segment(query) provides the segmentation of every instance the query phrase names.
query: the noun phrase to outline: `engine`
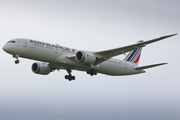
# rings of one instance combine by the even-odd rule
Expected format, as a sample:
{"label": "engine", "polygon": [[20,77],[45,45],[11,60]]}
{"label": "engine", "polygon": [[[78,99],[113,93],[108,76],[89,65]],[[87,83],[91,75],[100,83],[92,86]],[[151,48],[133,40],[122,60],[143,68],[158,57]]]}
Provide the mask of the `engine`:
{"label": "engine", "polygon": [[88,63],[91,64],[89,63],[94,63],[96,60],[96,56],[92,53],[88,51],[79,51],[77,52],[75,57],[76,61],[81,62]]}
{"label": "engine", "polygon": [[51,71],[51,67],[46,63],[36,63],[38,62],[32,64],[32,71],[37,74],[46,75],[48,75]]}

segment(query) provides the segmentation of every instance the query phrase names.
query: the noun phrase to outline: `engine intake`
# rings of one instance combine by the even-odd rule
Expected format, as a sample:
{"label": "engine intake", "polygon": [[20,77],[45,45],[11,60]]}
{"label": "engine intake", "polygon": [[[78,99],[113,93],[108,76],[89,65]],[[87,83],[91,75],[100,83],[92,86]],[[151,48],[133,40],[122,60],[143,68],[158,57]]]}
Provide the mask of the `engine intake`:
{"label": "engine intake", "polygon": [[75,57],[76,61],[80,62],[89,63],[90,64],[95,62],[96,60],[96,56],[92,53],[88,51],[79,51],[77,52]]}
{"label": "engine intake", "polygon": [[38,62],[32,64],[32,71],[37,74],[46,75],[48,75],[51,71],[51,67],[46,63],[36,63]]}

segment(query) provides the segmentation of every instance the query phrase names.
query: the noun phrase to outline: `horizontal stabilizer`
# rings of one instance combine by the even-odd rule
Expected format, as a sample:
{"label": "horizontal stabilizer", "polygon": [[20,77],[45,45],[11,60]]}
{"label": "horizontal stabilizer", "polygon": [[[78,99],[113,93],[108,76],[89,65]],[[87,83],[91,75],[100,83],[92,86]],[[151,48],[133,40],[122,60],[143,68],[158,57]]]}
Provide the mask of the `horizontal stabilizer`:
{"label": "horizontal stabilizer", "polygon": [[150,68],[155,67],[162,65],[168,64],[166,63],[159,63],[161,64],[156,64],[150,65],[139,67],[133,68],[136,70],[141,70]]}

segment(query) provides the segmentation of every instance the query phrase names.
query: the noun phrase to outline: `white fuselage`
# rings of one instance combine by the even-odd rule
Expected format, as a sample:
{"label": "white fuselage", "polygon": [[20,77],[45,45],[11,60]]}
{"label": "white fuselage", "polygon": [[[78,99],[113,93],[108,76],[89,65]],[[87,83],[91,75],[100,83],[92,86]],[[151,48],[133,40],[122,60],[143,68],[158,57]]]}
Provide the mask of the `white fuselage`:
{"label": "white fuselage", "polygon": [[113,58],[99,64],[95,66],[91,66],[82,62],[79,62],[75,60],[70,59],[71,56],[75,56],[76,54],[79,50],[69,48],[58,45],[50,44],[38,41],[27,39],[14,39],[15,43],[6,43],[3,49],[6,49],[6,53],[7,52],[13,55],[17,54],[20,58],[21,57],[29,59],[36,60],[53,64],[55,66],[59,69],[68,69],[84,71],[91,69],[91,67],[99,73],[116,76],[121,75],[129,75],[142,73],[145,71],[141,70],[136,70],[133,68],[137,67],[133,64],[129,62],[122,60],[115,59]]}

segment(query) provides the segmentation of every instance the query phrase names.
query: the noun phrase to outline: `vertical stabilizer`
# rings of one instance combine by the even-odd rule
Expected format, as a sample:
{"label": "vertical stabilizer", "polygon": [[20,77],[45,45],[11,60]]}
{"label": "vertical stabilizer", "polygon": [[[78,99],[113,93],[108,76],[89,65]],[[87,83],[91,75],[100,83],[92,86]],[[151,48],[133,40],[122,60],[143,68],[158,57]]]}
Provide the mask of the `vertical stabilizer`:
{"label": "vertical stabilizer", "polygon": [[[137,66],[139,62],[141,54],[142,48],[138,48],[140,49],[136,49],[134,50],[129,52],[129,53],[125,58],[124,60],[132,63],[136,65]],[[138,41],[138,43],[144,42],[142,41]]]}

